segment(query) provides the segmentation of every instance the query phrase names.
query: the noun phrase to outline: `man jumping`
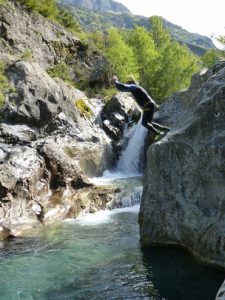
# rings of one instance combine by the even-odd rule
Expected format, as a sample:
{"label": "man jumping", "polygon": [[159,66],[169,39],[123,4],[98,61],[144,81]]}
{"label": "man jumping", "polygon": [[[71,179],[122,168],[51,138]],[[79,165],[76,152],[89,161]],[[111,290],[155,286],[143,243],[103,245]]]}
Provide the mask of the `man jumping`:
{"label": "man jumping", "polygon": [[138,84],[135,80],[133,76],[129,76],[129,81],[126,83],[121,83],[115,75],[112,77],[112,81],[115,85],[118,90],[122,92],[131,92],[138,105],[142,108],[143,112],[142,121],[142,125],[146,128],[151,131],[156,135],[163,135],[164,133],[160,131],[162,131],[166,132],[170,130],[170,128],[159,124],[152,121],[155,110],[155,109],[160,108],[150,96],[145,89]]}

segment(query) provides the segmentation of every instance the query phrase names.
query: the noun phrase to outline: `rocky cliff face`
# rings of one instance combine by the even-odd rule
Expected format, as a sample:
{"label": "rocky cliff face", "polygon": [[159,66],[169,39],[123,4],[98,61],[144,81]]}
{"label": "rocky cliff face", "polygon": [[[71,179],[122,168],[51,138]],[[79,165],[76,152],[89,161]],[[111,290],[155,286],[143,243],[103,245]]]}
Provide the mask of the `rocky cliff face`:
{"label": "rocky cliff face", "polygon": [[[102,74],[107,77],[107,62],[105,58],[95,52],[88,51],[79,39],[67,32],[63,28],[48,21],[39,15],[30,13],[13,2],[0,7],[0,59],[7,64],[6,73],[12,87],[5,96],[5,102],[0,111],[0,239],[23,234],[24,230],[29,230],[33,227],[68,217],[76,217],[79,213],[109,207],[115,199],[120,190],[113,188],[103,189],[94,187],[89,181],[88,176],[98,176],[113,162],[112,141],[102,128],[101,111],[104,105],[102,98],[95,98],[89,99],[83,92],[59,79],[50,77],[46,70],[63,60],[74,70],[78,69],[86,74],[86,79],[96,83],[101,84]],[[120,124],[122,129],[128,121],[128,117],[124,115],[124,119]],[[33,55],[27,59],[22,58],[25,50]],[[102,68],[101,76],[96,72]],[[116,136],[116,141],[121,138]]]}
{"label": "rocky cliff face", "polygon": [[177,93],[170,97],[161,109],[158,115],[158,120],[172,126],[172,130],[165,138],[149,147],[147,155],[147,165],[144,182],[144,188],[139,218],[142,244],[146,246],[152,244],[165,244],[180,245],[191,251],[201,260],[224,268],[225,264],[225,220],[224,216],[225,210],[225,174],[224,169],[225,161],[225,61],[208,70],[204,70],[193,77],[192,83],[189,89]]}
{"label": "rocky cliff face", "polygon": [[43,69],[48,70],[60,63],[64,62],[69,66],[69,70],[71,77],[76,84],[82,84],[84,81],[91,86],[103,86],[108,84],[108,62],[102,55],[95,50],[91,49],[77,37],[67,31],[61,26],[52,22],[36,13],[31,14],[15,1],[9,1],[8,5],[0,5],[0,57],[9,63],[19,60],[27,60],[37,62]]}

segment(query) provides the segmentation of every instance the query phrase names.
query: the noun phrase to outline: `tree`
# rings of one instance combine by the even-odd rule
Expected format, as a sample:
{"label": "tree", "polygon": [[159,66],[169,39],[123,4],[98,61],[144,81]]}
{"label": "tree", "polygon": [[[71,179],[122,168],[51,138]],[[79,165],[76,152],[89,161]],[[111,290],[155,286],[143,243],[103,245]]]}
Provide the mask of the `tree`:
{"label": "tree", "polygon": [[155,77],[156,81],[154,82],[156,89],[156,96],[160,101],[172,93],[176,91],[187,87],[190,83],[191,76],[198,70],[198,60],[196,56],[190,52],[190,51],[187,47],[179,45],[177,42],[170,42],[167,47],[162,50],[159,62],[160,67],[157,72]]}
{"label": "tree", "polygon": [[154,16],[153,16],[149,18],[149,21],[152,29],[151,34],[153,38],[155,44],[158,49],[161,49],[167,47],[168,44],[170,44],[170,40],[171,40],[169,31],[164,28],[163,25],[162,17]]}
{"label": "tree", "polygon": [[163,28],[162,17],[151,17],[150,20],[152,27],[152,36],[158,53],[158,57],[157,61],[158,67],[154,75],[154,77],[151,83],[153,87],[153,97],[157,98],[158,100],[162,100],[169,95],[174,92],[180,89],[187,87],[190,83],[190,79],[194,72],[198,70],[198,58],[185,46],[183,46],[171,40],[169,32]]}
{"label": "tree", "polygon": [[158,67],[157,61],[158,57],[158,54],[153,40],[150,34],[147,30],[142,27],[137,27],[129,34],[127,39],[129,44],[133,49],[138,65],[138,70],[141,83],[150,91],[153,89],[151,82]]}
{"label": "tree", "polygon": [[111,27],[108,31],[108,35],[107,37],[105,53],[108,59],[111,61],[113,70],[116,72],[120,79],[121,81],[126,80],[127,76],[127,75],[131,74],[137,77],[138,78],[139,76],[137,62],[132,47],[126,44],[122,37],[119,33],[117,29]]}

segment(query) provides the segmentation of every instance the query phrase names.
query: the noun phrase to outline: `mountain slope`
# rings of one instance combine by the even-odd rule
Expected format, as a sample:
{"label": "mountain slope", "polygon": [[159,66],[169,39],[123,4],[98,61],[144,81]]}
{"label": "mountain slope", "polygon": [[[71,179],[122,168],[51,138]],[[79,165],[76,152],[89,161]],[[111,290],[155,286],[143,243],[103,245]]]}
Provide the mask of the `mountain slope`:
{"label": "mountain slope", "polygon": [[[69,6],[70,10],[74,13],[75,17],[84,28],[89,31],[98,30],[103,31],[111,26],[119,28],[123,28],[130,29],[136,26],[142,26],[148,29],[151,29],[150,25],[149,18],[141,16],[133,15],[126,7],[121,4],[114,1],[108,0],[59,0],[59,3],[63,5]],[[211,39],[205,36],[200,35],[195,33],[191,33],[181,27],[163,19],[164,26],[170,31],[172,38],[178,41],[187,45],[195,54],[199,55],[203,55],[207,50],[215,47]],[[101,2],[101,7],[98,6]]]}
{"label": "mountain slope", "polygon": [[62,2],[67,5],[69,5],[84,8],[91,10],[102,12],[107,12],[109,11],[123,13],[130,13],[130,11],[122,4],[118,2],[116,2],[112,0],[64,0],[60,2]]}

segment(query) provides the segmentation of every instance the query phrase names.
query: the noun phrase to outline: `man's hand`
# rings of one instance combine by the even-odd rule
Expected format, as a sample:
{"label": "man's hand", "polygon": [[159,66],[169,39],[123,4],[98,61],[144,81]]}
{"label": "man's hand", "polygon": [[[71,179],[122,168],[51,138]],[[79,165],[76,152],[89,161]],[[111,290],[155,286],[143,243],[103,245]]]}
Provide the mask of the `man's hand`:
{"label": "man's hand", "polygon": [[118,80],[118,77],[115,75],[112,76],[112,81],[113,83]]}

